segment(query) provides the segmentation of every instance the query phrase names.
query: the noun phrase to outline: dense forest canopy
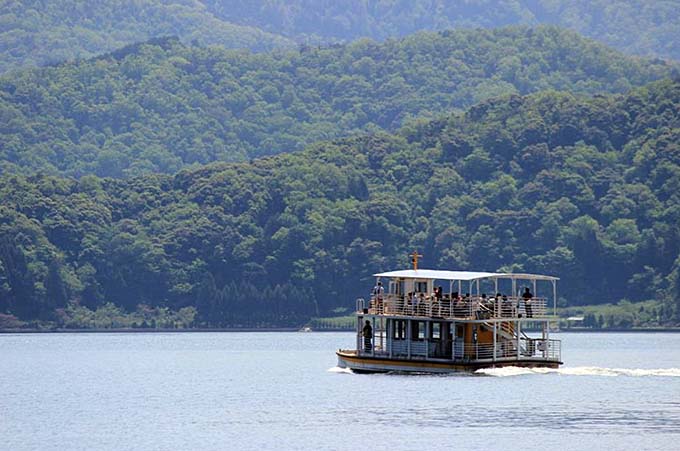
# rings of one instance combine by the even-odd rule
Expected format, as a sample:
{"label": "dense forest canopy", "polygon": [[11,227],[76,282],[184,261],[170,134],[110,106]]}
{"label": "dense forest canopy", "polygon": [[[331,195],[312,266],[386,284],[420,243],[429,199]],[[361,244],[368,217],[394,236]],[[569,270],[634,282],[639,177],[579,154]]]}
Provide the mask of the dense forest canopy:
{"label": "dense forest canopy", "polygon": [[68,60],[87,58],[107,52],[129,44],[163,36],[179,36],[187,42],[195,42],[203,44],[218,44],[225,47],[259,50],[294,46],[295,42],[282,36],[265,32],[257,28],[233,24],[215,17],[199,0],[97,0],[3,0],[0,4],[0,73],[23,67],[57,63]]}
{"label": "dense forest canopy", "polygon": [[644,1],[632,0],[409,0],[204,0],[205,5],[216,16],[232,22],[250,25],[298,39],[304,38],[314,40],[344,39],[349,40],[361,37],[384,38],[409,34],[422,30],[439,30],[457,28],[493,28],[516,24],[553,24],[572,29],[627,53],[680,59],[680,3],[676,0]]}
{"label": "dense forest canopy", "polygon": [[425,255],[424,266],[462,269],[526,271],[558,275],[563,302],[574,305],[658,298],[665,305],[656,315],[667,325],[680,319],[680,81],[664,80],[621,95],[598,95],[590,99],[554,91],[489,100],[444,119],[411,123],[394,134],[381,133],[313,144],[303,151],[259,159],[249,163],[218,163],[169,175],[150,175],[127,179],[5,174],[0,179],[0,313],[13,314],[23,319],[51,318],[71,300],[92,308],[108,302],[132,312],[139,304],[176,310],[195,305],[200,323],[213,325],[296,324],[313,315],[329,313],[339,306],[352,307],[354,298],[368,293],[371,272],[406,266],[408,252],[417,248]]}
{"label": "dense forest canopy", "polygon": [[164,39],[128,47],[98,58],[46,68],[29,70],[0,78],[0,170],[12,171],[41,170],[54,175],[124,177],[157,172],[172,173],[188,165],[222,161],[242,161],[259,156],[302,149],[306,144],[360,132],[393,131],[414,117],[426,117],[468,107],[490,97],[552,89],[577,93],[619,92],[669,75],[677,69],[663,62],[628,57],[569,31],[551,27],[512,27],[490,31],[485,30],[426,33],[380,43],[368,40],[326,48],[310,47],[295,51],[254,54],[250,52],[186,46],[174,39]]}
{"label": "dense forest canopy", "polygon": [[7,0],[0,3],[0,73],[12,69],[98,55],[128,44],[168,35],[176,35],[186,43],[194,42],[257,50],[286,47],[300,43],[314,44],[353,40],[362,37],[380,39],[403,36],[423,30],[494,28],[510,25],[552,24],[571,29],[627,53],[680,60],[680,3],[676,0],[468,0],[463,2],[451,0],[121,0],[95,1],[72,0]]}

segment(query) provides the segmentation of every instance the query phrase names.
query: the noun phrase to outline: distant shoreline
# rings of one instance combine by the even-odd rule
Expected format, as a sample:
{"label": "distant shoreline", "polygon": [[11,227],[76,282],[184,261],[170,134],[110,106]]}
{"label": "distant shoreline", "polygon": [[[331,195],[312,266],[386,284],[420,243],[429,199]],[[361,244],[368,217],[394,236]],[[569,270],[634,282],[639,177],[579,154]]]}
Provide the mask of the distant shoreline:
{"label": "distant shoreline", "polygon": [[[0,329],[0,334],[55,334],[74,333],[78,334],[87,333],[197,333],[220,332],[296,332],[307,333],[298,328],[202,328],[180,329],[134,329],[125,328],[121,329],[54,329],[50,330],[30,329]],[[680,328],[651,328],[647,329],[567,329],[550,333],[680,333]],[[311,332],[353,332],[354,329],[326,328],[324,329],[312,329]],[[529,330],[529,332],[536,332],[540,330]]]}
{"label": "distant shoreline", "polygon": [[[98,329],[52,329],[48,330],[34,329],[0,329],[0,334],[21,334],[34,333],[38,334],[61,333],[188,333],[229,332],[305,332],[298,328],[247,328],[198,328],[176,329],[167,329],[159,328],[153,329],[149,328],[141,329],[124,328]],[[324,328],[326,329],[314,329],[313,332],[352,332],[352,329]]]}

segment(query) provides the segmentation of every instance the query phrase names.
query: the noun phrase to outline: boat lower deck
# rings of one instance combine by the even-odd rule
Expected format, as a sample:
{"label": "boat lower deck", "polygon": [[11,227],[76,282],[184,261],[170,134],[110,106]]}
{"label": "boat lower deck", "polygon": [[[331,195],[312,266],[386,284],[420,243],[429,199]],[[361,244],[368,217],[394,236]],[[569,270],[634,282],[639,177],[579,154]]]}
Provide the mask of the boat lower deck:
{"label": "boat lower deck", "polygon": [[355,372],[364,373],[397,372],[434,372],[438,373],[461,372],[472,372],[483,368],[506,367],[551,368],[557,368],[563,362],[556,360],[550,360],[535,358],[529,358],[507,359],[491,361],[461,361],[422,359],[409,359],[377,356],[361,355],[353,350],[340,350],[336,352],[338,359],[338,367],[348,368]]}

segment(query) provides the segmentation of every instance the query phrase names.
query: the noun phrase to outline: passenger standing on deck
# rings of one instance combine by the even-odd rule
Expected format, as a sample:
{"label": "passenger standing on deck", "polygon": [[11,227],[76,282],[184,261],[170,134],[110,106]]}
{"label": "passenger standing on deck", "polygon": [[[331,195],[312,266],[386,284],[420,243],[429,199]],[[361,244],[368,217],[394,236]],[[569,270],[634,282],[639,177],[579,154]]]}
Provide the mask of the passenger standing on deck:
{"label": "passenger standing on deck", "polygon": [[440,286],[436,288],[435,287],[434,297],[433,312],[437,312],[436,313],[437,316],[441,316],[441,312],[443,296],[443,288],[444,287]]}
{"label": "passenger standing on deck", "polygon": [[416,292],[412,292],[410,296],[410,308],[409,313],[412,314],[417,310],[418,301],[418,297]]}
{"label": "passenger standing on deck", "polygon": [[370,352],[372,349],[372,344],[373,332],[372,327],[369,320],[366,320],[365,324],[362,331],[363,336],[364,340],[364,348],[366,352]]}
{"label": "passenger standing on deck", "polygon": [[532,316],[532,307],[531,303],[532,301],[533,295],[528,287],[526,287],[522,297],[524,299],[526,315],[529,318],[533,317]]}
{"label": "passenger standing on deck", "polygon": [[377,282],[377,284],[373,289],[373,294],[378,312],[382,313],[384,289],[381,282]]}
{"label": "passenger standing on deck", "polygon": [[507,297],[507,295],[502,295],[502,302],[501,306],[502,316],[509,317],[515,316],[513,314],[513,307],[511,302]]}

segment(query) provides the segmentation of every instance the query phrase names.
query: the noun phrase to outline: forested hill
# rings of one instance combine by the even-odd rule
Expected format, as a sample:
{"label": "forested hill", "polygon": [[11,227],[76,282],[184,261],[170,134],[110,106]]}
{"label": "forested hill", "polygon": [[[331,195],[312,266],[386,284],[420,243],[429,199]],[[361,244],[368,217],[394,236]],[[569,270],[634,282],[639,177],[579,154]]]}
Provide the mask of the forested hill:
{"label": "forested hill", "polygon": [[128,47],[99,58],[47,68],[31,70],[0,79],[0,169],[15,171],[40,170],[53,174],[123,177],[154,172],[171,173],[185,166],[216,161],[242,161],[254,157],[301,149],[310,143],[363,131],[395,130],[410,118],[432,116],[503,94],[524,94],[550,88],[578,93],[618,92],[671,74],[674,69],[663,62],[628,57],[571,32],[550,27],[427,33],[381,43],[363,40],[344,46],[262,54],[211,48],[188,47],[171,38]]}
{"label": "forested hill", "polygon": [[402,129],[397,135],[379,134],[315,144],[303,151],[234,164],[218,163],[169,175],[154,175],[123,180],[6,174],[0,180],[0,311],[24,318],[54,318],[54,311],[73,299],[93,308],[108,301],[132,311],[138,303],[178,308],[195,304],[201,322],[213,325],[298,324],[314,314],[326,314],[339,306],[351,308],[356,297],[368,293],[371,273],[406,266],[408,252],[418,248],[425,255],[423,266],[467,270],[510,270],[554,274],[561,278],[559,292],[570,305],[649,299],[663,300],[665,307],[645,314],[668,324],[680,321],[680,82],[663,81],[620,95],[584,99],[568,93],[550,92],[486,101],[462,114]]}
{"label": "forested hill", "polygon": [[133,43],[164,36],[180,36],[186,42],[195,42],[203,44],[217,44],[225,47],[264,50],[280,47],[292,47],[296,45],[293,41],[280,35],[268,33],[256,28],[230,23],[214,16],[199,0],[110,0],[102,1],[80,0],[3,0],[0,4],[0,73],[25,67],[58,63],[68,60],[92,57]]}
{"label": "forested hill", "polygon": [[423,30],[494,28],[510,25],[552,24],[571,29],[627,53],[680,60],[680,6],[677,0],[492,0],[410,0],[406,1],[364,0],[114,0],[100,1],[72,0],[5,0],[0,3],[0,73],[13,69],[97,55],[136,42],[168,35],[178,35],[183,41],[259,50],[305,43],[311,44],[353,40],[363,37],[378,39],[403,36]]}
{"label": "forested hill", "polygon": [[554,24],[571,29],[631,54],[654,55],[680,60],[680,3],[675,0],[516,0],[419,0],[397,1],[373,0],[204,0],[205,6],[217,16],[226,20],[250,25],[299,39],[343,39],[350,40],[362,37],[381,39],[392,36],[401,36],[425,29],[436,30],[456,28],[497,27],[515,24]]}

